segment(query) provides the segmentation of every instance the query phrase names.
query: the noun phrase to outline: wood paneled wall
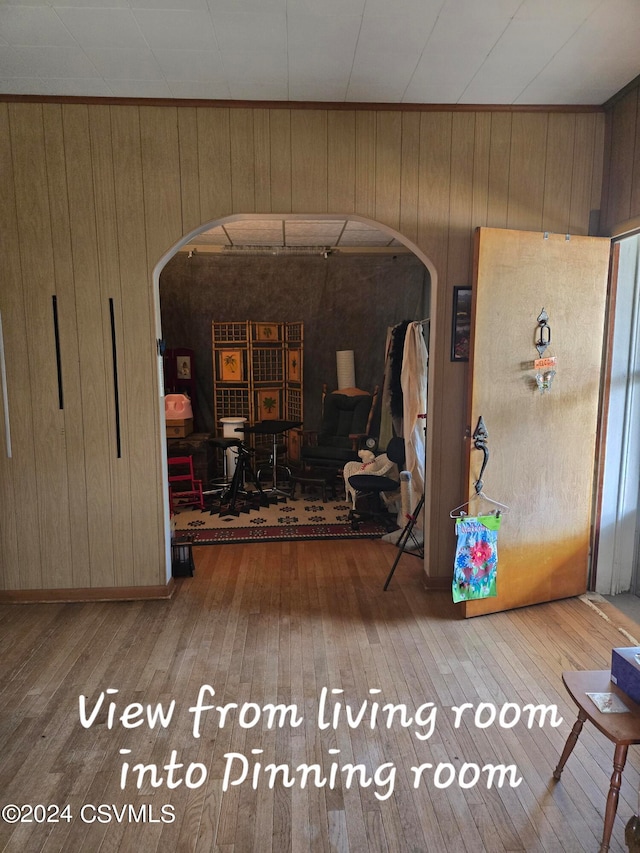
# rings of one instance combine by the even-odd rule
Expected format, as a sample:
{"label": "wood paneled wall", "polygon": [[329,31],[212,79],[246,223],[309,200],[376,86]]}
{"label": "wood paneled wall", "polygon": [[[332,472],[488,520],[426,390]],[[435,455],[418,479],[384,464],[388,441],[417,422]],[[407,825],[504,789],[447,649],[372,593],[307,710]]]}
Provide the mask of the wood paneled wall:
{"label": "wood paneled wall", "polygon": [[605,169],[606,183],[603,199],[602,229],[604,234],[609,234],[618,226],[640,217],[640,82],[638,82],[625,93],[615,100],[606,112],[606,128]]}
{"label": "wood paneled wall", "polygon": [[[430,418],[431,492],[427,572],[434,577],[450,577],[454,541],[448,510],[461,502],[467,370],[464,364],[449,362],[452,287],[470,282],[473,231],[478,225],[587,234],[591,211],[600,205],[605,119],[601,112],[311,109],[0,102],[0,226],[4,239],[0,308],[4,325],[13,458],[0,451],[2,589],[100,588],[164,584],[164,523],[152,272],[157,262],[181,237],[202,225],[235,213],[359,214],[396,229],[423,252],[437,274],[432,299]],[[114,453],[115,418],[109,300],[113,299],[118,359],[122,456]],[[51,295],[58,295],[65,406],[59,410],[51,308]]]}

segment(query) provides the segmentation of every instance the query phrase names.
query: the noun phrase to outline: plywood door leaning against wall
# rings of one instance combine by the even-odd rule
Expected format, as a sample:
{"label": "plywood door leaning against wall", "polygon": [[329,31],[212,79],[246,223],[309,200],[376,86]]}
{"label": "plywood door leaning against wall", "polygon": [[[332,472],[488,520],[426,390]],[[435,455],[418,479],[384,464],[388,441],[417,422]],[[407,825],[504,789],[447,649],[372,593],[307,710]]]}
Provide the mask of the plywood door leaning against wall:
{"label": "plywood door leaning against wall", "polygon": [[[587,590],[597,423],[610,246],[609,239],[481,228],[476,233],[471,342],[469,420],[472,430],[481,415],[488,431],[489,461],[483,478],[485,494],[507,505],[498,538],[497,596],[461,604],[467,617],[578,595]],[[537,318],[545,308],[552,339],[544,356],[558,359],[551,388],[543,393],[537,388],[534,361],[540,356],[534,344],[539,337]],[[469,494],[473,494],[483,455],[469,444]]]}

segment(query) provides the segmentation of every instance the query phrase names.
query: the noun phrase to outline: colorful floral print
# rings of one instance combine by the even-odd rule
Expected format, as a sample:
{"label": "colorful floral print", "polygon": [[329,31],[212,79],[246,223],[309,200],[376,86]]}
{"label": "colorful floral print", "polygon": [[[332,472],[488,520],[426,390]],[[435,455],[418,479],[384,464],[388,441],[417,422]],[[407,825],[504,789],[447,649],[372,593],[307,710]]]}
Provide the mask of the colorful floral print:
{"label": "colorful floral print", "polygon": [[496,596],[497,554],[497,535],[500,524],[500,518],[495,516],[460,517],[456,521],[457,546],[454,567],[454,573],[452,587],[454,602]]}

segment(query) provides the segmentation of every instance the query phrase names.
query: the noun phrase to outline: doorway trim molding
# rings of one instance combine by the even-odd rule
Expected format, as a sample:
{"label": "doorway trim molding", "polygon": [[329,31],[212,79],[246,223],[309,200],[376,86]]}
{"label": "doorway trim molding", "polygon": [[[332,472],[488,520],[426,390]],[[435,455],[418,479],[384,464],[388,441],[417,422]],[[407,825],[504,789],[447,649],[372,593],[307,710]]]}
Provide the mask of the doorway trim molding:
{"label": "doorway trim molding", "polygon": [[[437,271],[432,261],[419,247],[400,232],[381,222],[355,213],[239,213],[223,216],[202,224],[185,235],[164,253],[155,266],[152,275],[152,282],[157,348],[156,358],[157,366],[158,397],[160,401],[164,395],[163,360],[159,345],[162,338],[162,329],[160,303],[160,275],[166,265],[176,253],[201,233],[226,223],[245,220],[279,220],[283,219],[318,220],[348,219],[361,222],[377,229],[396,239],[412,252],[426,267],[430,276],[430,351],[435,351],[436,324],[434,320],[437,314]],[[171,535],[168,484],[164,407],[159,404],[158,409],[162,481],[164,523],[166,580],[171,579]],[[425,519],[430,520],[432,502],[430,470],[433,451],[433,407],[428,406],[427,417],[425,504]],[[428,388],[433,387],[435,375],[435,359],[430,358],[428,365]],[[429,537],[425,535],[424,566],[430,566]]]}
{"label": "doorway trim molding", "polygon": [[598,538],[596,561],[595,591],[606,596],[634,590],[634,568],[637,562],[637,534],[640,517],[638,502],[640,486],[640,235],[627,232],[622,239],[617,240],[619,253],[615,286],[615,300],[610,369],[607,379],[608,391],[603,469],[599,516],[597,520]]}

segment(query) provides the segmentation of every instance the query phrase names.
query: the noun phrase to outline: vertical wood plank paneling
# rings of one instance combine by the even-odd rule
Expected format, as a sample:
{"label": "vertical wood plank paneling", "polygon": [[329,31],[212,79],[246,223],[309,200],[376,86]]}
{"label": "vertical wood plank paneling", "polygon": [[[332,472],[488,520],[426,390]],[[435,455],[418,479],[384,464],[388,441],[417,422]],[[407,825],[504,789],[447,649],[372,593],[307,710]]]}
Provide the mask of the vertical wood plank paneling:
{"label": "vertical wood plank paneling", "polygon": [[153,268],[182,231],[181,214],[181,200],[179,174],[179,150],[177,112],[175,108],[140,107],[140,125],[145,209],[146,239],[149,264]]}
{"label": "vertical wood plank paneling", "polygon": [[614,106],[611,114],[612,130],[612,140],[609,170],[610,181],[606,221],[609,227],[627,220],[633,215],[631,208],[632,179],[636,130],[638,118],[638,98],[640,87],[628,94]]}
{"label": "vertical wood plank paneling", "polygon": [[292,211],[292,182],[291,137],[291,111],[277,109],[269,111],[271,167],[271,193],[272,211],[278,213],[286,213]]}
{"label": "vertical wood plank paneling", "polygon": [[232,209],[234,213],[254,212],[255,208],[255,157],[253,115],[253,109],[235,109],[230,112],[231,185],[232,193]]}
{"label": "vertical wood plank paneling", "polygon": [[402,135],[400,208],[400,232],[414,243],[417,239],[418,217],[418,192],[420,148],[420,114],[416,112],[402,113]]}
{"label": "vertical wood plank paneling", "polygon": [[[449,331],[446,327],[448,282],[447,267],[448,230],[450,193],[452,113],[443,112],[421,113],[418,217],[418,244],[433,263],[438,274],[437,295],[438,312],[431,322],[431,337],[440,343],[438,352],[431,353],[435,366],[432,372],[434,382],[430,390],[433,428],[431,466],[431,493],[437,496],[429,524],[431,552],[435,557],[427,568],[430,575],[446,574],[446,568],[441,564],[442,554],[448,553],[443,538],[443,519],[447,498],[441,494],[451,489],[447,467],[449,460],[443,460],[441,450],[443,421],[446,417],[447,404],[444,394],[444,356],[441,349],[449,339]],[[449,422],[447,430],[453,429]]]}
{"label": "vertical wood plank paneling", "polygon": [[302,110],[291,112],[292,212],[305,213],[323,213],[327,211],[327,176],[328,172],[327,153],[327,112],[322,110]]}
{"label": "vertical wood plank paneling", "polygon": [[327,120],[328,144],[328,211],[335,213],[348,214],[355,212],[355,165],[356,161],[355,142],[355,133],[356,113],[352,111],[329,111]]}
{"label": "vertical wood plank paneling", "polygon": [[198,165],[200,184],[201,222],[205,223],[231,213],[232,207],[229,120],[229,110],[220,108],[197,108],[198,136]]}
{"label": "vertical wood plank paneling", "polygon": [[547,114],[531,113],[514,113],[512,119],[507,227],[513,229],[538,231],[542,230],[543,204],[548,118]]}
{"label": "vertical wood plank paneling", "polygon": [[471,278],[473,192],[474,172],[475,112],[454,113],[452,123],[451,171],[451,181],[449,215],[448,259],[447,264],[448,277],[451,284],[469,285]]}
{"label": "vertical wood plank paneling", "polygon": [[64,423],[67,473],[69,488],[69,515],[72,534],[70,548],[71,587],[80,587],[86,584],[86,568],[89,564],[87,483],[84,455],[84,434],[77,317],[68,203],[67,181],[62,110],[60,105],[46,104],[43,108],[49,201],[60,336],[61,361],[64,398]]}
{"label": "vertical wood plank paneling", "polygon": [[[186,232],[233,212],[352,213],[396,226],[430,258],[439,278],[431,303],[437,307],[432,330],[432,484],[435,497],[430,532],[431,575],[448,575],[452,550],[448,495],[457,492],[455,438],[463,429],[464,366],[449,363],[451,288],[466,276],[472,230],[477,224],[539,230],[547,220],[586,234],[589,209],[597,207],[602,178],[603,118],[586,114],[553,118],[544,113],[479,113],[310,110],[167,107],[109,107],[93,106],[47,106],[44,125],[41,105],[19,105],[4,110],[11,123],[11,149],[0,147],[2,162],[11,175],[11,154],[19,161],[15,183],[21,218],[16,226],[10,194],[2,198],[2,224],[17,231],[22,254],[5,263],[12,284],[0,294],[0,307],[12,315],[11,346],[26,367],[10,362],[10,394],[30,386],[31,347],[22,343],[35,281],[55,280],[62,300],[77,299],[78,325],[64,327],[65,362],[79,354],[76,407],[82,406],[82,434],[64,425],[66,446],[84,441],[81,455],[87,457],[87,540],[93,574],[73,574],[73,585],[151,585],[164,582],[164,543],[159,456],[159,416],[151,271],[156,260]],[[121,291],[116,303],[124,418],[122,471],[113,470],[106,405],[112,405],[101,296],[118,280]],[[37,394],[42,371],[37,369],[31,396],[12,403],[17,424],[8,490],[32,491],[31,507],[38,505],[33,424],[41,415]],[[126,553],[95,528],[106,520],[122,531],[110,508],[128,477],[130,485],[129,523],[144,533],[134,537],[128,571],[110,564]],[[636,144],[637,118],[621,121],[618,115],[613,134],[617,151]],[[21,563],[40,567],[39,541],[17,536]],[[40,254],[41,229],[26,226],[33,206],[46,232],[44,267],[31,270]],[[43,560],[42,587],[60,586],[54,569]],[[57,479],[48,476],[41,492],[51,501]],[[44,319],[36,317],[28,341],[39,339]],[[4,584],[25,586],[25,578],[5,575]],[[80,474],[68,460],[70,490]],[[621,189],[615,187],[611,209],[619,210]],[[627,198],[627,216],[637,192],[634,184]],[[575,141],[569,146],[568,124],[575,122]],[[620,168],[617,181],[638,180]],[[571,176],[567,207],[567,174]],[[626,168],[634,170],[633,154]]]}
{"label": "vertical wood plank paneling", "polygon": [[375,165],[376,135],[375,137],[376,121],[375,113],[371,111],[357,111],[356,116],[356,211],[366,217],[373,219],[375,214],[376,177]]}
{"label": "vertical wood plank paneling", "polygon": [[[68,488],[64,434],[64,414],[59,405],[55,336],[53,322],[52,296],[55,292],[52,240],[47,182],[43,119],[41,106],[24,105],[24,110],[30,114],[31,122],[16,121],[16,133],[12,133],[13,157],[16,186],[16,205],[24,289],[30,390],[37,404],[33,423],[34,445],[33,449],[37,483],[38,526],[29,535],[39,535],[41,554],[49,560],[62,586],[69,586],[71,575]],[[42,582],[41,566],[23,566],[32,587],[38,588]],[[28,247],[30,233],[40,234],[39,250],[35,251]],[[48,497],[49,489],[60,497],[56,502]],[[16,112],[24,113],[16,104]]]}
{"label": "vertical wood plank paneling", "polygon": [[491,142],[491,114],[486,112],[477,112],[475,116],[473,156],[473,194],[471,224],[473,230],[478,227],[486,224],[488,217],[489,193],[489,177]]}
{"label": "vertical wood plank paneling", "polygon": [[111,523],[112,498],[110,476],[110,461],[116,450],[116,438],[105,414],[110,397],[109,374],[110,354],[105,340],[106,308],[101,299],[98,261],[98,252],[89,129],[88,109],[80,105],[65,105],[63,109],[63,117],[70,226],[79,338],[80,375],[83,410],[84,447],[86,469],[88,504],[89,565],[81,586],[109,586],[115,583],[113,556],[113,535]]}
{"label": "vertical wood plank paneling", "polygon": [[487,226],[507,228],[509,189],[511,137],[512,133],[512,113],[493,113],[491,117],[490,157],[487,220]]}
{"label": "vertical wood plank paneling", "polygon": [[[123,436],[129,432],[128,415],[130,407],[120,389],[126,388],[126,375],[128,366],[119,351],[118,356],[118,390],[120,395],[119,424],[116,423],[114,376],[111,367],[111,331],[109,299],[114,300],[118,329],[122,328],[122,304],[120,280],[119,249],[117,224],[118,218],[115,194],[110,108],[105,105],[90,111],[90,135],[94,182],[100,289],[100,301],[103,313],[102,326],[106,363],[105,367],[108,398],[104,415],[111,436],[115,436],[117,428]],[[125,456],[118,457],[113,451],[110,455],[110,470],[112,503],[111,524],[113,533],[114,585],[134,586],[133,564],[130,558],[133,548],[133,517],[137,514],[131,502],[131,488],[130,469]],[[125,442],[125,451],[130,449]],[[181,210],[178,203],[175,210]]]}
{"label": "vertical wood plank paneling", "polygon": [[575,115],[575,129],[569,222],[569,233],[580,235],[587,235],[591,206],[592,167],[594,152],[597,114],[586,113]]}
{"label": "vertical wood plank paneling", "polygon": [[201,223],[200,189],[198,169],[198,149],[197,114],[196,108],[186,107],[178,110],[178,131],[180,166],[181,207],[182,217],[182,235],[186,234],[198,227]]}
{"label": "vertical wood plank paneling", "polygon": [[[605,189],[604,184],[604,156],[606,129],[604,117],[599,115],[597,118],[595,128],[595,142],[593,155],[592,174],[591,203],[591,211],[599,211],[604,202]],[[600,221],[602,221],[604,210],[600,211]],[[602,235],[602,229],[599,234]]]}
{"label": "vertical wood plank paneling", "polygon": [[123,438],[123,456],[130,468],[132,505],[135,509],[136,536],[134,540],[131,561],[135,585],[151,585],[164,582],[164,558],[161,492],[157,485],[161,478],[157,429],[159,400],[156,379],[154,342],[151,331],[154,327],[151,282],[151,268],[146,255],[145,203],[139,117],[137,107],[111,107],[115,195],[118,218],[118,236],[122,300],[120,320],[121,328],[117,329],[118,352],[124,365],[124,382],[121,391],[127,417],[127,430]]}
{"label": "vertical wood plank paneling", "polygon": [[269,213],[271,209],[271,149],[269,111],[265,110],[253,110],[254,163],[255,179],[255,212],[260,213]]}
{"label": "vertical wood plank paneling", "polygon": [[[144,211],[147,252],[147,285],[151,295],[155,265],[181,234],[178,125],[176,109],[140,108],[140,157],[133,160],[142,164],[142,199]],[[160,499],[163,486],[163,473],[160,466],[160,446],[165,440],[165,434],[160,435],[160,391],[156,378],[158,366],[156,343],[160,330],[156,328],[156,318],[152,299],[148,299],[145,309],[137,314],[138,336],[133,362],[127,349],[121,359],[126,371],[126,388],[130,387],[128,377],[135,364],[142,375],[154,378],[146,383],[143,398],[146,404],[142,407],[143,417],[137,414],[141,391],[137,388],[135,397],[123,397],[122,408],[126,408],[130,437],[135,436],[136,461],[140,460],[147,468],[147,482],[154,476],[153,499],[148,502],[147,528],[150,533],[155,530],[154,544],[160,545],[163,537],[163,503]],[[140,562],[140,571],[148,584],[162,580],[160,559],[155,564],[146,554],[144,562]],[[116,336],[129,320],[123,291],[121,325],[117,323]],[[131,431],[131,420],[135,417],[137,421],[136,429]],[[135,490],[139,489],[143,483],[135,482]]]}
{"label": "vertical wood plank paneling", "polygon": [[[446,289],[440,288],[441,299],[439,315],[443,315],[444,327],[439,327],[444,339],[450,341],[453,318],[453,287],[458,286],[471,286],[473,189],[474,183],[475,112],[455,113],[452,118],[451,145],[451,176],[449,210],[449,227]],[[452,507],[460,504],[463,484],[466,402],[467,365],[463,363],[454,363],[447,357],[442,360],[442,373],[444,386],[452,392],[446,408],[442,413],[443,423],[449,423],[449,428],[442,429],[440,455],[447,460],[447,472],[440,489],[442,508],[448,512]],[[449,547],[454,548],[451,540]]]}
{"label": "vertical wood plank paneling", "polygon": [[20,260],[8,108],[4,103],[0,108],[0,179],[3,189],[3,202],[0,206],[0,231],[3,248],[3,267],[0,291],[0,310],[2,317],[6,365],[10,436],[13,444],[13,456],[8,458],[4,411],[0,420],[0,498],[3,509],[0,515],[0,586],[4,589],[20,589],[21,568],[25,560],[37,565],[40,561],[39,540],[31,533],[37,528],[35,472],[33,468],[33,437],[31,425],[31,400],[27,371],[26,321],[24,308]]}
{"label": "vertical wood plank paneling", "polygon": [[376,174],[375,217],[377,221],[382,222],[397,230],[400,224],[400,199],[402,140],[402,117],[399,111],[376,112]]}
{"label": "vertical wood plank paneling", "polygon": [[548,126],[545,177],[543,204],[543,224],[544,230],[557,233],[569,233],[573,168],[568,166],[572,161],[575,148],[575,115],[549,114]]}

